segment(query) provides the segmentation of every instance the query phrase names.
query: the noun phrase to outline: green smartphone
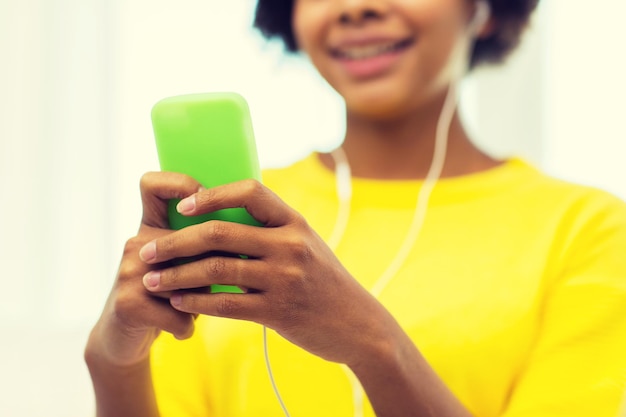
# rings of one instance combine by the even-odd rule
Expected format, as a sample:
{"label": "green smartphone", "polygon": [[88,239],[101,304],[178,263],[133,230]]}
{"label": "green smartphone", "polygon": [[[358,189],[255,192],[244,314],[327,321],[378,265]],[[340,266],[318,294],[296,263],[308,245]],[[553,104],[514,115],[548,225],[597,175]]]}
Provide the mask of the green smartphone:
{"label": "green smartphone", "polygon": [[[240,94],[230,92],[181,95],[162,99],[153,106],[151,113],[152,123],[161,171],[184,173],[192,177],[201,183],[204,187],[209,188],[246,179],[255,179],[261,182],[261,176],[256,146],[248,104]],[[252,225],[261,226],[244,208],[231,208],[217,211],[199,216],[183,216],[176,211],[176,206],[179,200],[171,200],[167,211],[171,229],[180,229],[190,225],[213,220],[222,220]],[[218,285],[213,285],[210,292],[242,292],[238,287]]]}

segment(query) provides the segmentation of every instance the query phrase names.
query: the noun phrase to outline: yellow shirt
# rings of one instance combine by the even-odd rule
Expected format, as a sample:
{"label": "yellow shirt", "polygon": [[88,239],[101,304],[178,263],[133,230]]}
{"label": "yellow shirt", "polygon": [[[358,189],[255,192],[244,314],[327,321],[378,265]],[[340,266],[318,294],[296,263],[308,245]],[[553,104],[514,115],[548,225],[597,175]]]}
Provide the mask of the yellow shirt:
{"label": "yellow shirt", "polygon": [[[424,227],[408,259],[380,297],[381,302],[391,311],[438,374],[476,417],[616,417],[626,385],[626,204],[605,192],[552,179],[515,158],[501,166],[481,173],[441,180],[433,191]],[[192,339],[182,342],[163,334],[154,346],[152,358],[155,387],[163,416],[266,417],[282,415],[265,369],[261,327],[257,324],[201,316]],[[413,214],[420,181],[385,181],[353,179],[353,197],[349,225],[336,253],[350,272],[369,289],[390,263],[405,236]],[[293,417],[352,416],[352,389],[340,366],[326,362],[294,347],[270,331],[269,352],[277,385]],[[334,176],[312,155],[290,167],[264,172],[264,182],[304,216],[322,237],[329,238],[337,213]],[[374,415],[366,404],[365,416]]]}

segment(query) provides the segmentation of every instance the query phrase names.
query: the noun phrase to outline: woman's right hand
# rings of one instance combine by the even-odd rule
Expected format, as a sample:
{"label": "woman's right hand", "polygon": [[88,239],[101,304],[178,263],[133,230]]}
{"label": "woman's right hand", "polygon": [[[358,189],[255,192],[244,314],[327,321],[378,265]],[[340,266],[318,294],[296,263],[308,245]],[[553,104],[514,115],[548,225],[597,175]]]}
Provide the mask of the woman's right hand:
{"label": "woman's right hand", "polygon": [[161,330],[171,333],[178,339],[184,339],[193,335],[194,319],[192,315],[173,309],[168,298],[149,293],[145,288],[142,279],[146,273],[159,266],[147,264],[140,259],[139,251],[146,243],[173,232],[169,228],[167,214],[168,200],[175,198],[184,198],[198,191],[201,187],[199,183],[187,176],[174,173],[155,172],[144,174],[140,184],[143,212],[141,224],[137,235],[127,241],[116,279],[101,316],[92,331],[87,344],[86,355],[88,361],[93,360],[112,366],[124,368],[146,361],[152,344]]}

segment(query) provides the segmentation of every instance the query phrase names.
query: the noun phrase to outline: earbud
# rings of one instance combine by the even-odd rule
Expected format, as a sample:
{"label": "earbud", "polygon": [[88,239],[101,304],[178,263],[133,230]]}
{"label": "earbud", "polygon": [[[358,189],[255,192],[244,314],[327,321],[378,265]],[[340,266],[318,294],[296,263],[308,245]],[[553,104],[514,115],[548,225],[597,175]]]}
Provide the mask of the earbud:
{"label": "earbud", "polygon": [[480,33],[483,28],[483,26],[487,23],[491,16],[491,8],[490,3],[486,0],[477,0],[475,3],[475,10],[474,15],[469,25],[469,30],[472,34],[476,36]]}

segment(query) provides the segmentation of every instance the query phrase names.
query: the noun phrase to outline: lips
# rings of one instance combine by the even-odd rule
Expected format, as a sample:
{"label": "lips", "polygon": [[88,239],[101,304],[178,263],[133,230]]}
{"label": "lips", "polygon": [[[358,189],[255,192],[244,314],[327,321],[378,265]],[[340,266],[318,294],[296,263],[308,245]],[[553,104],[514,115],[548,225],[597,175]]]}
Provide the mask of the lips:
{"label": "lips", "polygon": [[365,80],[377,78],[386,75],[401,62],[404,55],[404,51],[411,47],[414,42],[414,38],[408,38],[400,40],[391,40],[387,38],[356,39],[348,40],[336,47],[329,49],[329,53],[345,74],[354,79],[361,80]]}
{"label": "lips", "polygon": [[394,41],[383,41],[359,44],[357,43],[335,48],[331,48],[330,53],[335,58],[345,60],[363,60],[373,58],[387,54],[400,51],[411,45],[414,42],[410,39],[404,39],[406,40]]}

